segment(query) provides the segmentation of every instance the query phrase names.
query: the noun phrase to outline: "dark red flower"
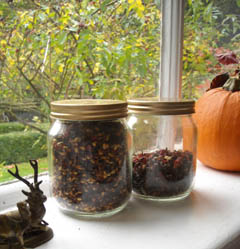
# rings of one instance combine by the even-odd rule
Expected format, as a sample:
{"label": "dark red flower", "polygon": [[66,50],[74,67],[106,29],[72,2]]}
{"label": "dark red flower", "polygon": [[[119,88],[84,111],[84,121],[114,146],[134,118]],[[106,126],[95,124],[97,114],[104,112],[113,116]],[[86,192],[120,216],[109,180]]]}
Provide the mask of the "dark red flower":
{"label": "dark red flower", "polygon": [[224,65],[234,64],[238,64],[239,62],[235,53],[231,52],[227,52],[229,53],[219,54],[216,55],[216,56],[219,62]]}

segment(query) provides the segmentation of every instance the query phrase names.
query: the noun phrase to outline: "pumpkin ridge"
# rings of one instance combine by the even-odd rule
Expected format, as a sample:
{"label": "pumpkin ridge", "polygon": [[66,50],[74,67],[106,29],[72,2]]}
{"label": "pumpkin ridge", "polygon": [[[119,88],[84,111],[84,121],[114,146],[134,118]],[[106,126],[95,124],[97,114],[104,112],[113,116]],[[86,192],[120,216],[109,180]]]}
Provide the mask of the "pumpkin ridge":
{"label": "pumpkin ridge", "polygon": [[[226,92],[227,96],[224,98],[223,103],[221,107],[221,110],[218,115],[218,119],[217,124],[219,125],[218,129],[219,133],[216,133],[216,136],[219,136],[215,139],[217,140],[217,139],[219,140],[218,145],[215,149],[216,149],[216,154],[219,154],[219,151],[221,151],[222,157],[223,158],[227,157],[226,156],[225,154],[222,154],[222,148],[224,148],[225,144],[225,140],[226,138],[224,136],[225,129],[228,129],[228,127],[225,127],[225,122],[224,118],[227,114],[228,116],[228,104],[229,100],[231,97],[232,93],[228,91]],[[225,91],[224,89],[221,90]],[[219,135],[220,133],[220,137]]]}
{"label": "pumpkin ridge", "polygon": [[206,93],[209,97],[210,96],[214,95],[223,90],[222,87],[218,87],[220,88],[214,88],[214,92],[213,89],[206,92],[205,95]]}
{"label": "pumpkin ridge", "polygon": [[[233,92],[231,95],[231,100],[229,104],[230,105],[231,105],[230,109],[232,110],[231,119],[231,127],[233,128],[231,132],[230,138],[230,142],[228,143],[232,144],[232,148],[233,147],[229,153],[229,154],[232,153],[232,157],[235,158],[235,163],[236,165],[240,165],[240,160],[238,155],[240,154],[240,150],[239,152],[240,146],[240,111],[238,107],[236,106],[240,106],[240,93],[238,90],[237,92]],[[234,128],[237,127],[238,127],[238,129]],[[237,159],[238,157],[238,161]]]}

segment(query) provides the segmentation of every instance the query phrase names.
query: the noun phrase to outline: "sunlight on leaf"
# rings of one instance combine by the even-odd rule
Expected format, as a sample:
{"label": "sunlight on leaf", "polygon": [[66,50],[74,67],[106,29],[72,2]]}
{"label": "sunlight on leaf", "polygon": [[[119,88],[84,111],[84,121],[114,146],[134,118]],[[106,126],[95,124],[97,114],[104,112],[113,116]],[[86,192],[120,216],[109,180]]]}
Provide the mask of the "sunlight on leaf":
{"label": "sunlight on leaf", "polygon": [[61,72],[62,74],[64,67],[64,65],[62,64],[60,64],[58,69],[60,73]]}

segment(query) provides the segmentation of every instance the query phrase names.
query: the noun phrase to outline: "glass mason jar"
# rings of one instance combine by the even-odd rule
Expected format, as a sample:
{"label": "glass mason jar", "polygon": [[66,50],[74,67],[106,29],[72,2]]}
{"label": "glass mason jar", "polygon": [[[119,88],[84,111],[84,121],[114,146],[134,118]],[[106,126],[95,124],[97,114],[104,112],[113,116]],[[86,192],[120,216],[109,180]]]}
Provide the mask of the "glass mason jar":
{"label": "glass mason jar", "polygon": [[128,124],[133,136],[133,155],[132,159],[133,163],[133,192],[136,197],[147,199],[163,201],[168,201],[180,199],[187,197],[190,193],[192,189],[195,175],[196,165],[197,130],[192,118],[194,111],[194,101],[160,101],[153,99],[139,99],[135,100],[129,100],[128,107],[129,111]]}
{"label": "glass mason jar", "polygon": [[50,176],[51,192],[61,210],[67,213],[80,216],[99,217],[111,215],[123,209],[129,200],[132,188],[131,181],[130,139],[126,121],[127,111],[127,103],[122,101],[106,100],[91,100],[68,100],[56,101],[51,103],[51,116],[53,122],[48,134],[49,160],[49,170]]}

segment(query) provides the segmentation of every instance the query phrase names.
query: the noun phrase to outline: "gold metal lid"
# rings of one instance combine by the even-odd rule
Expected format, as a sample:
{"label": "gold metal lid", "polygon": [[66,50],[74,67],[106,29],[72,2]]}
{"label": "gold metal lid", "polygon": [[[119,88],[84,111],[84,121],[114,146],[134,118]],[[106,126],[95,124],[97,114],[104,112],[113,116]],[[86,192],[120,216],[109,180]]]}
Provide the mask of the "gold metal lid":
{"label": "gold metal lid", "polygon": [[102,120],[122,118],[127,116],[127,102],[123,101],[106,99],[73,99],[69,100],[65,100],[55,101],[51,103],[51,117],[64,120]]}
{"label": "gold metal lid", "polygon": [[158,98],[140,98],[138,99],[128,100],[128,107],[129,113],[133,113],[138,114],[142,113],[144,114],[165,115],[176,115],[191,114],[195,112],[195,101],[191,100],[180,100],[178,101],[174,99],[170,100],[161,99],[163,100],[158,100]]}

